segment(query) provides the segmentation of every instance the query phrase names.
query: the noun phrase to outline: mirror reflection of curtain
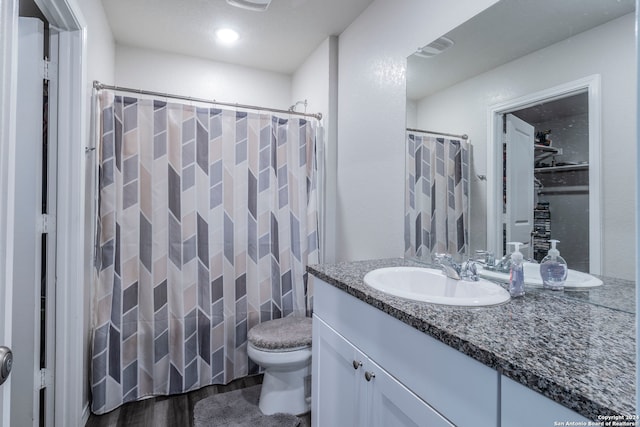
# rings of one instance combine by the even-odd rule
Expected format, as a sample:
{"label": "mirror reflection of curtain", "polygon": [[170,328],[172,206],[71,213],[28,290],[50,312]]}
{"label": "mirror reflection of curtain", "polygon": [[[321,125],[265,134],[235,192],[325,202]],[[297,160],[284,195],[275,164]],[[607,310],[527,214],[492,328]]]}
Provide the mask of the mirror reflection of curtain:
{"label": "mirror reflection of curtain", "polygon": [[406,154],[405,241],[405,256],[431,262],[434,253],[449,253],[460,260],[468,255],[468,218],[470,166],[469,157],[469,144],[467,140],[436,136],[411,132],[407,132],[406,141]]}
{"label": "mirror reflection of curtain", "polygon": [[197,107],[155,100],[118,96],[109,91],[101,91],[98,96],[100,142],[97,280],[95,292],[91,387],[93,413],[105,413],[124,403],[148,396],[182,393],[211,384],[223,384],[259,371],[246,355],[248,329],[259,323],[288,315],[306,315],[306,265],[318,261],[315,142],[317,121],[260,113]]}

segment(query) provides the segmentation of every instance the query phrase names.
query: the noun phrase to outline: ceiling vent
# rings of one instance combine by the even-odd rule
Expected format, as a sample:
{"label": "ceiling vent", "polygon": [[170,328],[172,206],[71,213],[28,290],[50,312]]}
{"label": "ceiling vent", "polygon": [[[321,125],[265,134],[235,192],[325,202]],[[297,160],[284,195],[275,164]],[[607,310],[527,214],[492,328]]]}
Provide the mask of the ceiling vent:
{"label": "ceiling vent", "polygon": [[452,40],[445,37],[441,37],[427,45],[423,47],[418,49],[415,55],[425,58],[430,58],[437,55],[441,53],[445,50],[453,46],[455,44]]}
{"label": "ceiling vent", "polygon": [[226,0],[228,4],[237,7],[254,11],[265,11],[271,3],[271,0]]}

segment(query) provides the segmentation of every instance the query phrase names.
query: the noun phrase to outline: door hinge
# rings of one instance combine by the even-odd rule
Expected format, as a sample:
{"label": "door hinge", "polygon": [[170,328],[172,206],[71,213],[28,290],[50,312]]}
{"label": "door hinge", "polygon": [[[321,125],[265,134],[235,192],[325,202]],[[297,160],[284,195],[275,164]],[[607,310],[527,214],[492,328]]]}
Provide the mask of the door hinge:
{"label": "door hinge", "polygon": [[46,58],[44,59],[43,60],[43,79],[47,81],[51,80],[55,74],[55,68],[53,63],[47,58]]}
{"label": "door hinge", "polygon": [[47,369],[41,369],[41,370],[37,372],[36,384],[39,384],[39,389],[45,388],[48,387],[53,386],[54,380],[53,373],[51,370]]}
{"label": "door hinge", "polygon": [[38,227],[38,231],[42,234],[46,234],[51,232],[55,230],[55,217],[51,215],[46,214],[42,214],[40,217]]}

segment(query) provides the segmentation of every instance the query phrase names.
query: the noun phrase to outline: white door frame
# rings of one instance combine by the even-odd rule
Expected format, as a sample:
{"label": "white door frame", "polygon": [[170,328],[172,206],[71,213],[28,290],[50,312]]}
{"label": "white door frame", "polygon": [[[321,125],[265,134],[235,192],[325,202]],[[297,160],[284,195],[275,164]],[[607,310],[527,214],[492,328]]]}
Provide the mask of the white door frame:
{"label": "white door frame", "polygon": [[498,104],[490,106],[488,110],[487,143],[487,248],[497,254],[502,253],[502,225],[503,221],[502,204],[502,145],[500,135],[502,131],[502,114],[529,107],[544,101],[551,101],[584,92],[588,92],[589,150],[589,250],[590,273],[595,274],[601,274],[602,268],[602,233],[601,208],[601,79],[599,74],[590,76]]}
{"label": "white door frame", "polygon": [[[83,345],[85,330],[83,324],[85,286],[83,282],[84,212],[84,141],[88,138],[87,123],[86,70],[86,25],[79,8],[73,0],[34,0],[50,24],[60,29],[58,129],[57,228],[58,233],[56,266],[57,282],[55,299],[56,305],[56,336],[55,377],[62,380],[55,382],[55,426],[83,426],[84,422],[82,395],[83,388]],[[4,315],[10,317],[11,309],[13,274],[13,205],[15,185],[14,168],[15,164],[16,124],[15,116],[17,71],[17,25],[19,0],[0,0],[0,201],[0,283],[0,309]],[[9,426],[10,414],[10,378],[0,389],[0,424]],[[3,320],[0,326],[0,345],[11,344],[11,323]]]}

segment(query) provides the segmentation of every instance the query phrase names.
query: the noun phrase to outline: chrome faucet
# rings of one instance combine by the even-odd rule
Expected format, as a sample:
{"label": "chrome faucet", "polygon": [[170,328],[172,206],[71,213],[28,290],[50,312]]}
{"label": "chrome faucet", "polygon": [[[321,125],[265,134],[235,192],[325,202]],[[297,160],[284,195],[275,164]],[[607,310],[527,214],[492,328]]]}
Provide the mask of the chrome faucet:
{"label": "chrome faucet", "polygon": [[436,264],[440,266],[447,277],[457,280],[461,280],[460,272],[461,268],[453,259],[451,255],[447,254],[435,254],[435,260]]}
{"label": "chrome faucet", "polygon": [[494,269],[496,271],[506,273],[510,271],[511,265],[511,254],[506,254],[506,255],[502,257],[499,261],[496,262]]}
{"label": "chrome faucet", "polygon": [[494,252],[483,250],[476,250],[476,262],[483,266],[483,268],[491,271],[504,272],[510,272],[510,261],[512,255],[508,254],[498,260],[497,261],[493,253]]}
{"label": "chrome faucet", "polygon": [[435,263],[440,266],[446,276],[455,280],[460,280],[464,279],[474,281],[478,281],[477,269],[474,261],[469,260],[461,264],[456,263],[450,254],[435,254]]}

